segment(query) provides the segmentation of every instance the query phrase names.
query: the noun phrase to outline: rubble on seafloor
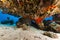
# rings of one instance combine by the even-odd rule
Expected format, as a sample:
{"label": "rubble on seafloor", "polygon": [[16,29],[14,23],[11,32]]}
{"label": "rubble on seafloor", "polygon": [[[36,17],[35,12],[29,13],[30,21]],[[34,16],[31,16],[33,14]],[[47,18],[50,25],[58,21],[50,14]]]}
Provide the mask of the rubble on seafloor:
{"label": "rubble on seafloor", "polygon": [[[51,38],[47,36],[45,36],[41,33],[44,33],[44,31],[38,30],[40,31],[33,29],[36,31],[28,30],[22,30],[21,28],[17,29],[16,29],[9,27],[0,27],[0,39],[3,40],[53,40],[55,38]],[[57,37],[57,36],[56,35],[56,37]]]}
{"label": "rubble on seafloor", "polygon": [[53,38],[58,38],[58,37],[55,33],[51,32],[46,32],[42,34],[48,36],[50,37]]}

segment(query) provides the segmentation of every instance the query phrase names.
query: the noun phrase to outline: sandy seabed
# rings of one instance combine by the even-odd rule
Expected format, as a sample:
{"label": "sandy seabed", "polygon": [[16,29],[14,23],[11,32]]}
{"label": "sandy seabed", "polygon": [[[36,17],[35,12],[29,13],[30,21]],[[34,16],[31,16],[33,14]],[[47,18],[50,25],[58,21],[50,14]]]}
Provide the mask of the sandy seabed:
{"label": "sandy seabed", "polygon": [[60,34],[57,33],[58,37],[59,38],[51,38],[47,36],[43,35],[42,36],[43,31],[34,29],[35,28],[30,28],[30,30],[23,30],[20,28],[18,29],[10,27],[6,27],[5,25],[0,25],[0,40],[60,40]]}

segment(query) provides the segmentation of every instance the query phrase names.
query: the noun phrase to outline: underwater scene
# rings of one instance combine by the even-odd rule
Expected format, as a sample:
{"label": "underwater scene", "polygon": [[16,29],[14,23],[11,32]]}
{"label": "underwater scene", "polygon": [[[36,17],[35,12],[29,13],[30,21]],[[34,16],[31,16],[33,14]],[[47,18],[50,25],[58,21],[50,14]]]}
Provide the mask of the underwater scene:
{"label": "underwater scene", "polygon": [[60,40],[60,0],[0,0],[0,40]]}

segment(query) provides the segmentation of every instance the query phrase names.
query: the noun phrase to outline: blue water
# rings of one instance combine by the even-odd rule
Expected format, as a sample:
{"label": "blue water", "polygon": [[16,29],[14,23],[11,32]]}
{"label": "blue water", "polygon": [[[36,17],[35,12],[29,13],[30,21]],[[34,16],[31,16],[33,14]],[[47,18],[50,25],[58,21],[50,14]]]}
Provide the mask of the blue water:
{"label": "blue water", "polygon": [[2,13],[4,12],[0,9],[0,23],[5,21],[5,19],[6,21],[8,16],[9,18],[9,20],[13,20],[14,24],[16,24],[17,20],[18,22],[19,17],[17,17],[10,15],[6,13]]}
{"label": "blue water", "polygon": [[[3,12],[0,8],[0,23],[8,19],[7,18],[7,17],[11,18],[8,20],[13,20],[14,24],[16,24],[16,23],[19,19],[21,17],[17,17],[7,14],[8,13],[3,13]],[[53,16],[51,16],[44,19],[45,20],[53,20]]]}
{"label": "blue water", "polygon": [[52,21],[53,20],[53,16],[49,16],[51,17],[47,17],[43,20],[47,20],[45,21],[50,20]]}

